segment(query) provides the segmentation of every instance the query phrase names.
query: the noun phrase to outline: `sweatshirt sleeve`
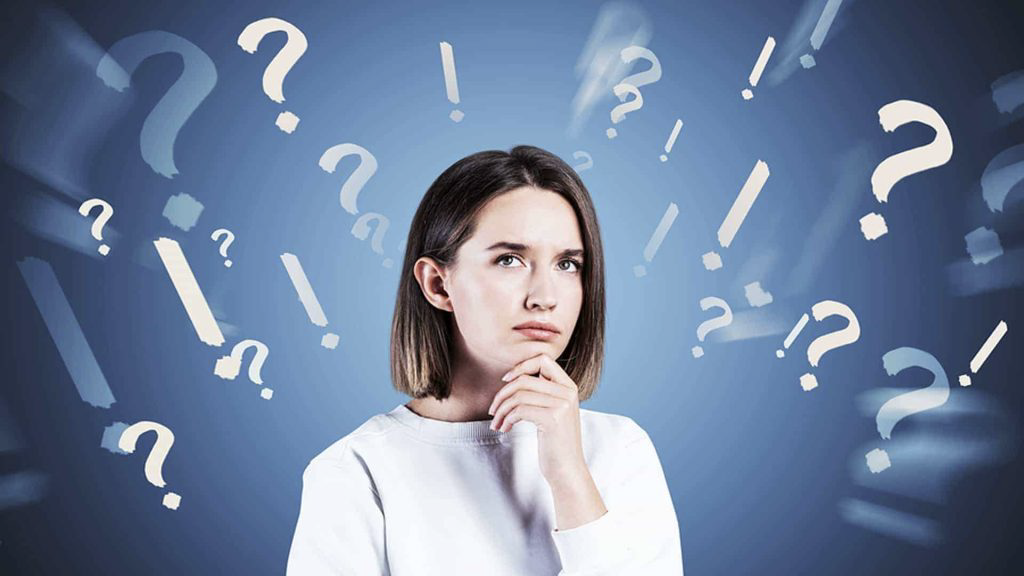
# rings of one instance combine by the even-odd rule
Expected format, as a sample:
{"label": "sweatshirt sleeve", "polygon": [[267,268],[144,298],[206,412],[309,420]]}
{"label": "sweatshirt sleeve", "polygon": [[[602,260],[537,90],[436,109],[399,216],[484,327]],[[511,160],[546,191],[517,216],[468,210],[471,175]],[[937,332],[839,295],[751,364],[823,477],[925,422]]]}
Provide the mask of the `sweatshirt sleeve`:
{"label": "sweatshirt sleeve", "polygon": [[319,457],[312,460],[304,470],[300,508],[287,562],[286,575],[291,576],[358,575],[389,576],[384,535],[384,517],[381,503],[369,476],[361,462],[350,450],[345,450],[341,460]]}
{"label": "sweatshirt sleeve", "polygon": [[648,434],[637,424],[640,435],[625,443],[621,464],[622,474],[602,495],[607,511],[603,516],[586,524],[567,530],[551,530],[563,567],[557,576],[683,576],[680,534],[674,506],[658,455]]}

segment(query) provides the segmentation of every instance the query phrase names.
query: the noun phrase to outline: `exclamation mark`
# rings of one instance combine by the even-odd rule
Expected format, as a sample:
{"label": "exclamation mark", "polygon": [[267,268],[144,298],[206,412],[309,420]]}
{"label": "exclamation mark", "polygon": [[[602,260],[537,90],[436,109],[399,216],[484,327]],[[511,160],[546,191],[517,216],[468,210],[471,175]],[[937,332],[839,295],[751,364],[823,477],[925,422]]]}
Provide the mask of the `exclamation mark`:
{"label": "exclamation mark", "polygon": [[[751,87],[756,87],[769,59],[772,52],[776,44],[775,39],[769,35],[751,73],[748,80]],[[745,100],[749,100],[753,98],[753,92],[749,89],[744,89],[741,93]]]}
{"label": "exclamation mark", "polygon": [[[325,327],[328,322],[324,312],[299,261],[295,255],[288,253],[283,253],[280,257],[304,307],[311,322],[318,326]],[[337,346],[339,339],[338,335],[328,332],[322,338],[321,345],[326,348],[333,349]]]}
{"label": "exclamation mark", "polygon": [[[678,214],[678,209],[676,204],[670,202],[658,226],[649,241],[644,250],[643,255],[645,261],[651,262],[655,254]],[[633,274],[637,277],[642,277],[646,275],[646,269],[644,265],[635,265]]]}
{"label": "exclamation mark", "polygon": [[[842,3],[842,0],[828,0],[824,9],[811,35],[810,40],[811,45],[814,51],[819,50],[827,34]],[[806,69],[814,67],[816,63],[814,57],[810,54],[805,54],[800,57],[800,64]]]}
{"label": "exclamation mark", "polygon": [[[973,358],[970,363],[970,370],[974,375],[978,372],[989,356],[1007,332],[1008,328],[1006,322],[1001,320]],[[971,377],[965,374],[960,376],[958,380],[960,385],[965,387],[971,385]]]}
{"label": "exclamation mark", "polygon": [[[451,103],[456,104],[460,102],[455,66],[453,50],[451,45],[446,42],[441,42],[440,47],[447,97]],[[462,111],[456,109],[451,112],[450,117],[454,122],[458,123],[463,119],[464,115]]]}
{"label": "exclamation mark", "polygon": [[792,344],[799,335],[808,322],[810,317],[805,312],[785,339],[783,344],[784,348],[776,350],[776,354],[777,358],[785,358],[785,349],[789,349]]}
{"label": "exclamation mark", "polygon": [[677,119],[675,123],[674,127],[664,148],[665,153],[660,156],[661,162],[667,162],[668,158],[667,154],[670,153],[678,135],[683,124],[681,119]]}

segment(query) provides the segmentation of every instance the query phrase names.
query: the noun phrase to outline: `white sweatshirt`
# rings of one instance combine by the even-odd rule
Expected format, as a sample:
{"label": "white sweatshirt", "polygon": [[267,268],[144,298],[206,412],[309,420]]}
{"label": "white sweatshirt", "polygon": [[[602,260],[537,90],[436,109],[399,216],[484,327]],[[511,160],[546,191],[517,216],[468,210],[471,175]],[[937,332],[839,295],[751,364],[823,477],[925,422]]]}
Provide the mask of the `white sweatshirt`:
{"label": "white sweatshirt", "polygon": [[314,457],[304,471],[300,508],[287,565],[288,576],[348,575],[357,576],[452,576],[485,574],[489,576],[681,576],[683,572],[680,534],[675,510],[658,455],[648,434],[629,417],[580,408],[581,438],[586,462],[607,510],[602,517],[568,530],[556,530],[552,492],[539,469],[536,425],[520,420],[507,432],[489,430],[490,420],[450,422],[421,417],[403,404],[385,414],[376,415]]}

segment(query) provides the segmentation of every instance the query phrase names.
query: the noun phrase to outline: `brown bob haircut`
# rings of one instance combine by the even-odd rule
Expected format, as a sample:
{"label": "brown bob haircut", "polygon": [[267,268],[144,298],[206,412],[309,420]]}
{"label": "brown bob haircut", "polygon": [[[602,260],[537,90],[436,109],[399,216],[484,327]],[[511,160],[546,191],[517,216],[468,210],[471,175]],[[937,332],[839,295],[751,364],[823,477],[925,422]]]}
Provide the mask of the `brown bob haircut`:
{"label": "brown bob haircut", "polygon": [[413,273],[414,263],[421,257],[430,257],[447,270],[455,266],[458,248],[474,234],[478,212],[493,198],[520,187],[532,187],[557,193],[566,199],[573,208],[580,226],[585,258],[582,270],[583,300],[574,331],[558,363],[578,386],[578,396],[581,402],[590,398],[597,386],[603,366],[604,344],[605,298],[603,250],[596,213],[589,193],[575,170],[556,155],[535,146],[519,145],[507,152],[499,150],[481,151],[462,158],[446,169],[432,184],[421,201],[410,226],[396,299],[391,334],[391,375],[394,387],[399,391],[414,398],[430,396],[443,400],[451,394],[453,315],[428,303]]}

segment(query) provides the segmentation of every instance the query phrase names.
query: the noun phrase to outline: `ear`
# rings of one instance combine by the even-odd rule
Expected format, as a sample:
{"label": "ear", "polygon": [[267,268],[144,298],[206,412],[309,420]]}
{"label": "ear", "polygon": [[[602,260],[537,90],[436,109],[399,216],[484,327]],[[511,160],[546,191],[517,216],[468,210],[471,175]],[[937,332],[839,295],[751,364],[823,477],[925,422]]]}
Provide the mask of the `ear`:
{"label": "ear", "polygon": [[445,288],[445,284],[447,277],[447,271],[441,265],[431,258],[427,257],[421,257],[414,263],[413,272],[424,296],[429,303],[439,309],[451,312],[453,309],[451,304],[450,297]]}

